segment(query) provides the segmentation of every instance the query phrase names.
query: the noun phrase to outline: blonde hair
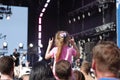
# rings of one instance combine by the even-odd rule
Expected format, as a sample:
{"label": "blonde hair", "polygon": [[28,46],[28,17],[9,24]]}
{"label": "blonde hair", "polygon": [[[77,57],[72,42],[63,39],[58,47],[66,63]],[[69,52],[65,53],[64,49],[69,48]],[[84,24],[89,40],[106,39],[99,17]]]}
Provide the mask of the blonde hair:
{"label": "blonde hair", "polygon": [[60,57],[62,51],[63,45],[68,44],[69,43],[70,35],[69,36],[68,32],[64,31],[58,31],[55,36],[55,44],[58,48],[56,56],[56,61],[58,61]]}

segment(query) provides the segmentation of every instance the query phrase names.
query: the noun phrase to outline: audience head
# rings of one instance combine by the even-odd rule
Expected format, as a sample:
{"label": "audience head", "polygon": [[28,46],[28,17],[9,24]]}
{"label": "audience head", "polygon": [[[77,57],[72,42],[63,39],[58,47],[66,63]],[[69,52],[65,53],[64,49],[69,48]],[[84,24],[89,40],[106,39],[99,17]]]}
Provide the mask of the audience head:
{"label": "audience head", "polygon": [[14,61],[12,57],[8,56],[4,56],[0,58],[0,70],[1,74],[9,75],[13,74],[14,70]]}
{"label": "audience head", "polygon": [[21,75],[20,76],[21,80],[29,80],[30,73],[31,69],[27,67],[23,67],[21,71]]}
{"label": "audience head", "polygon": [[68,32],[64,31],[58,31],[55,36],[55,45],[58,46],[61,44],[67,44],[70,38],[70,34],[69,36]]}
{"label": "audience head", "polygon": [[75,65],[80,68],[81,64],[80,58],[79,58],[75,60]]}
{"label": "audience head", "polygon": [[115,43],[110,41],[104,41],[100,42],[94,47],[92,52],[93,54],[92,67],[95,71],[96,73],[96,70],[100,72],[104,72],[103,73],[107,72],[117,75],[117,74],[120,69],[120,53],[119,49]]}
{"label": "audience head", "polygon": [[17,52],[17,48],[16,49],[15,47],[14,52]]}
{"label": "audience head", "polygon": [[85,80],[85,76],[84,75],[81,71],[77,70],[75,70],[74,69],[73,74],[75,78],[75,80]]}
{"label": "audience head", "polygon": [[91,67],[91,63],[87,61],[83,61],[80,69],[82,69],[80,70],[86,74],[89,74],[90,72]]}
{"label": "audience head", "polygon": [[29,80],[29,74],[26,74],[22,76],[21,79],[22,80]]}
{"label": "audience head", "polygon": [[32,67],[32,70],[31,71],[29,80],[55,80],[51,69],[49,65],[44,61],[43,60],[35,63],[34,64]]}
{"label": "audience head", "polygon": [[57,76],[60,80],[70,80],[68,79],[72,76],[71,75],[72,70],[70,62],[66,60],[61,60],[57,62],[56,63],[55,68],[55,72]]}

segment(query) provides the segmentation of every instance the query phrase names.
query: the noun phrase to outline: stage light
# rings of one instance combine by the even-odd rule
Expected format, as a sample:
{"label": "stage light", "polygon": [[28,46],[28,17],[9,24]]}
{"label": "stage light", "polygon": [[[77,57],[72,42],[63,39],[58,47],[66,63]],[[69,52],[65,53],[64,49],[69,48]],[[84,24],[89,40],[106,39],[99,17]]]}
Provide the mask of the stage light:
{"label": "stage light", "polygon": [[51,2],[49,1],[51,0],[47,0],[47,3]]}
{"label": "stage light", "polygon": [[7,42],[3,42],[3,49],[7,49],[8,47],[8,43]]}
{"label": "stage light", "polygon": [[98,11],[101,12],[102,12],[102,10],[99,6]]}
{"label": "stage light", "polygon": [[76,20],[74,17],[73,19],[74,23]]}
{"label": "stage light", "polygon": [[48,3],[47,3],[44,5],[45,9],[48,5]]}
{"label": "stage light", "polygon": [[88,12],[88,16],[91,16],[90,12]]}
{"label": "stage light", "polygon": [[23,43],[19,43],[19,49],[23,49],[23,45],[24,47]]}
{"label": "stage light", "polygon": [[8,14],[6,14],[6,19],[9,20],[10,19],[10,15]]}
{"label": "stage light", "polygon": [[99,34],[99,39],[102,40],[102,36],[100,35]]}
{"label": "stage light", "polygon": [[39,25],[41,25],[41,21],[42,21],[40,16],[39,19]]}
{"label": "stage light", "polygon": [[87,41],[83,40],[81,41],[84,43]]}
{"label": "stage light", "polygon": [[78,20],[80,20],[80,16],[78,16]]}
{"label": "stage light", "polygon": [[38,30],[40,33],[42,30],[42,26],[40,24]]}
{"label": "stage light", "polygon": [[46,8],[44,8],[43,7],[42,12],[45,12]]}
{"label": "stage light", "polygon": [[31,42],[29,45],[30,49],[31,48],[34,46]]}
{"label": "stage light", "polygon": [[71,20],[69,20],[69,25],[71,22]]}
{"label": "stage light", "polygon": [[40,16],[41,18],[43,15],[43,13],[41,13]]}
{"label": "stage light", "polygon": [[90,42],[90,38],[88,38],[88,42]]}
{"label": "stage light", "polygon": [[85,18],[85,14],[82,15],[83,19]]}
{"label": "stage light", "polygon": [[40,31],[38,34],[38,37],[40,40],[42,35]]}
{"label": "stage light", "polygon": [[41,49],[43,47],[42,43],[39,45]]}

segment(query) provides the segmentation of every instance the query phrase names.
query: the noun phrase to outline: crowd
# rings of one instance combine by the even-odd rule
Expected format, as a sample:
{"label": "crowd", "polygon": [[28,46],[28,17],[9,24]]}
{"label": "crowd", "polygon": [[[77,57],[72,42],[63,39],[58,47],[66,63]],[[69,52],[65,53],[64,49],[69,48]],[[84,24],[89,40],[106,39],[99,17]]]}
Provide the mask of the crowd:
{"label": "crowd", "polygon": [[[87,62],[89,61],[84,60],[81,62],[79,58],[80,58],[80,52],[75,43],[74,38],[73,38],[65,31],[58,31],[55,36],[55,38],[49,39],[48,46],[45,54],[45,58],[46,60],[42,60],[34,63],[35,64],[31,67],[28,66],[24,67],[21,65],[20,65],[16,67],[14,58],[10,56],[4,56],[0,58],[0,80],[120,80],[120,50],[116,44],[112,41],[101,41],[99,42],[93,47],[92,52],[92,62]],[[76,59],[77,67],[79,68],[74,68],[72,67],[73,59],[74,56]],[[53,64],[49,64],[49,63],[45,61],[48,59],[49,59],[52,58],[53,60]],[[55,45],[52,44],[55,42]],[[19,71],[16,71],[17,70]]]}

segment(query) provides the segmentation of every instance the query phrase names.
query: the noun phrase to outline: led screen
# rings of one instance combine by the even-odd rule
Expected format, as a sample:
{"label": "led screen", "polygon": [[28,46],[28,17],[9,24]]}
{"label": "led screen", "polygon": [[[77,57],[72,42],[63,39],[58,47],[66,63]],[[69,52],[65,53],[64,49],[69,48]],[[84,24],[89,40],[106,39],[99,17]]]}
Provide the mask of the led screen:
{"label": "led screen", "polygon": [[[18,50],[19,43],[23,43],[24,44],[23,49],[26,50],[27,50],[27,39],[28,23],[28,8],[26,7],[21,7],[11,6],[12,15],[11,15],[9,20],[6,19],[6,14],[3,15],[3,19],[0,19],[0,53],[6,52],[5,53],[5,55],[11,55],[13,52],[14,48],[17,48]],[[6,50],[3,50],[3,42],[7,42],[8,44],[8,50],[4,51]]]}
{"label": "led screen", "polygon": [[116,0],[116,13],[117,17],[116,15],[117,23],[117,44],[120,49],[120,0]]}

